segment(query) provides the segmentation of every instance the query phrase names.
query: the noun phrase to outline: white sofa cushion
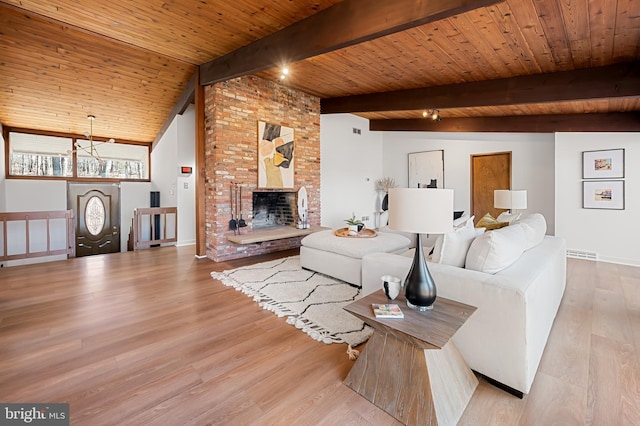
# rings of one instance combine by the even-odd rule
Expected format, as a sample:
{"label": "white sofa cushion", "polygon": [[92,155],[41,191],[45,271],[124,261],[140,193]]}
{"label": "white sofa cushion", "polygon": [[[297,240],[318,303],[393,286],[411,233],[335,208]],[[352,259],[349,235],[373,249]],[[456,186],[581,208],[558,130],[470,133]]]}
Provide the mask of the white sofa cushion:
{"label": "white sofa cushion", "polygon": [[391,228],[387,225],[378,229],[378,236],[382,233],[386,233],[395,234],[403,236],[409,240],[409,247],[415,247],[416,241],[416,234],[412,233],[404,232],[395,230]]}
{"label": "white sofa cushion", "polygon": [[458,219],[454,219],[453,222],[453,224],[454,228],[458,228],[458,227],[466,225],[469,219],[470,219],[469,215],[465,212]]}
{"label": "white sofa cushion", "polygon": [[494,274],[504,269],[514,263],[522,254],[528,245],[524,227],[520,226],[509,226],[486,232],[474,239],[470,246],[466,257],[465,268],[487,273]]}
{"label": "white sofa cushion", "polygon": [[437,238],[431,258],[431,262],[445,264],[464,268],[468,250],[471,244],[476,237],[482,234],[486,230],[483,228],[474,228],[472,219],[467,224],[467,225],[456,229]]}
{"label": "white sofa cushion", "polygon": [[538,213],[533,213],[513,221],[513,225],[520,225],[524,228],[527,244],[525,251],[539,244],[543,239],[546,233],[547,227],[546,220],[542,214]]}

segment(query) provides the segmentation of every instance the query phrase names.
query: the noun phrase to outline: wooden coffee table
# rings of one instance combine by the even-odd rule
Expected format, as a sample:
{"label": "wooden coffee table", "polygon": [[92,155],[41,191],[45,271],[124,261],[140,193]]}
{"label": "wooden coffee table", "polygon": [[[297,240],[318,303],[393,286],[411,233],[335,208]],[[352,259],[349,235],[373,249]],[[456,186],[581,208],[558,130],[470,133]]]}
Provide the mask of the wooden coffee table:
{"label": "wooden coffee table", "polygon": [[[346,385],[404,424],[429,425],[456,425],[478,384],[477,380],[450,339],[477,308],[438,297],[432,309],[425,312],[418,312],[408,308],[403,295],[389,302],[383,291],[379,290],[348,305],[343,308],[374,328],[374,333],[344,381]],[[404,313],[404,319],[375,319],[371,303],[396,303]]]}

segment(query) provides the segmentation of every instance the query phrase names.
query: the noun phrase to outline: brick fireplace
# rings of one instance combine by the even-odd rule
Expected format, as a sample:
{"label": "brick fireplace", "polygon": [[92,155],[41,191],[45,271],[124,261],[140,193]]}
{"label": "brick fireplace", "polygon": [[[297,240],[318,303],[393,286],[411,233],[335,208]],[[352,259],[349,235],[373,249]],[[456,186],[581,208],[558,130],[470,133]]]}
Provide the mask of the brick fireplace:
{"label": "brick fireplace", "polygon": [[[254,221],[258,231],[264,224],[265,218],[254,212],[254,193],[289,193],[293,196],[294,210],[296,205],[296,193],[302,185],[306,188],[308,199],[308,221],[311,226],[320,224],[320,98],[250,75],[205,87],[205,217],[207,257],[215,261],[222,261],[299,247],[301,237],[297,237],[249,244],[236,244],[227,240],[235,233],[228,227],[231,216],[231,191],[235,182],[242,186],[242,214],[248,226],[239,231],[244,234],[254,231]],[[258,120],[293,128],[295,132],[294,149],[294,188],[271,190],[257,187],[257,154]],[[294,221],[298,218],[293,212]]]}

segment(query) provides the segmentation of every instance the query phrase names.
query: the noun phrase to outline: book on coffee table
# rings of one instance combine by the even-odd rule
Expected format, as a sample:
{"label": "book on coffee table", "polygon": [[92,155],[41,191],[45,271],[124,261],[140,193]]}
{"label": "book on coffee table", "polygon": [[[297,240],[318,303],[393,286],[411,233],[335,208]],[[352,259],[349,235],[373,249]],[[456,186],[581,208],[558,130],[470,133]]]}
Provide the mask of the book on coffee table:
{"label": "book on coffee table", "polygon": [[397,304],[372,304],[373,311],[376,318],[405,318],[403,313]]}

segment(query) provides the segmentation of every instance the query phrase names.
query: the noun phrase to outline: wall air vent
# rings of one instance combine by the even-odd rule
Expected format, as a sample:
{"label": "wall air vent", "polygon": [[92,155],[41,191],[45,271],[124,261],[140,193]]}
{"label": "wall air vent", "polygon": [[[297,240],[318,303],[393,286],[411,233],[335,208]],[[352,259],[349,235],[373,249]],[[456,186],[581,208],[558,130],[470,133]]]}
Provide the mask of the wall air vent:
{"label": "wall air vent", "polygon": [[353,128],[353,134],[361,135],[361,129],[357,128]]}
{"label": "wall air vent", "polygon": [[567,257],[589,260],[598,260],[598,256],[596,252],[583,251],[579,250],[567,249],[566,253]]}

